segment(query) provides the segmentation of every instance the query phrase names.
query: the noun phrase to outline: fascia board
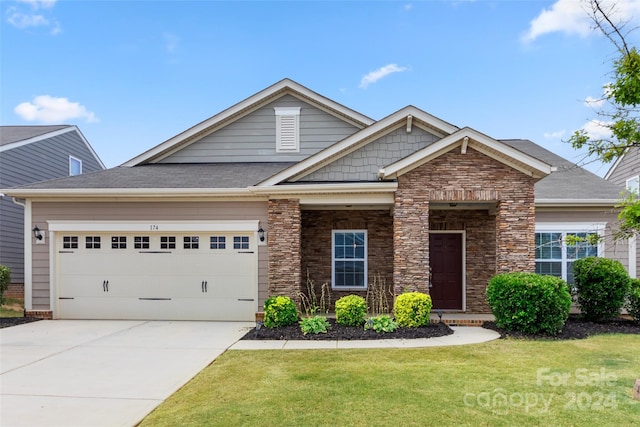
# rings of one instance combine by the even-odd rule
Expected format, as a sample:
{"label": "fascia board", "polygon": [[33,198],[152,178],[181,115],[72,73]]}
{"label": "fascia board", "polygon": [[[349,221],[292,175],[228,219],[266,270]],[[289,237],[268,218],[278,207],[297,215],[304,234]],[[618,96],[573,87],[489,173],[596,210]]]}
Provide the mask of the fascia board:
{"label": "fascia board", "polygon": [[96,232],[101,232],[118,231],[125,232],[148,231],[160,231],[183,232],[191,231],[195,232],[202,231],[257,231],[259,224],[259,220],[227,220],[205,221],[90,221],[79,221],[51,220],[47,222],[49,231],[57,232],[62,231],[72,231],[81,232],[85,231]]}
{"label": "fascia board", "polygon": [[246,188],[212,189],[210,188],[192,188],[178,189],[172,188],[150,189],[141,189],[137,188],[133,189],[112,188],[104,189],[21,189],[5,189],[0,191],[4,195],[20,198],[64,198],[68,197],[89,198],[113,198],[168,197],[238,197],[251,196],[254,194]]}
{"label": "fascia board", "polygon": [[[0,146],[0,152],[6,151],[37,142],[57,136],[73,131],[78,131],[84,141],[88,144],[86,140],[78,130],[78,128],[74,125],[70,125],[70,126],[54,131],[40,135],[30,138],[24,140],[18,141]],[[94,151],[91,149],[92,153]]]}
{"label": "fascia board", "polygon": [[612,208],[619,204],[619,200],[613,199],[535,199],[535,207],[565,207],[567,208],[584,207]]}
{"label": "fascia board", "polygon": [[337,194],[360,193],[385,193],[397,191],[397,182],[373,182],[371,183],[343,183],[311,184],[303,184],[285,185],[265,187],[259,186],[249,187],[249,190],[255,194],[274,195],[290,195],[313,194]]}
{"label": "fascia board", "polygon": [[605,175],[603,179],[608,180],[613,173],[621,162],[627,152],[628,152],[629,148],[627,148],[622,155],[618,157],[614,163],[609,169]]}
{"label": "fascia board", "polygon": [[72,127],[76,130],[81,139],[92,154],[97,162],[100,164],[103,170],[107,168],[106,167],[98,155],[85,137],[77,126],[73,125]]}
{"label": "fascia board", "polygon": [[152,158],[171,150],[174,147],[180,147],[183,142],[203,132],[206,132],[220,123],[223,122],[244,110],[249,109],[266,101],[275,94],[287,88],[299,93],[313,101],[319,104],[325,104],[348,117],[352,117],[355,121],[360,122],[366,126],[374,122],[372,119],[345,107],[320,95],[289,79],[285,79],[251,96],[177,135],[122,164],[122,166],[136,166]]}

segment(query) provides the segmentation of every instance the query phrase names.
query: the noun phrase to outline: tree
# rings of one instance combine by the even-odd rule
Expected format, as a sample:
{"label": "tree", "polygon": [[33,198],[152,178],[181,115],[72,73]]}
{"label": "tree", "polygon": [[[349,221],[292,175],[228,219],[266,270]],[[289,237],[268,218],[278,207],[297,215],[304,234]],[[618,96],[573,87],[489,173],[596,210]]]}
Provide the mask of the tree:
{"label": "tree", "polygon": [[[599,124],[609,130],[610,136],[595,139],[584,130],[577,130],[568,140],[575,149],[586,148],[589,156],[595,156],[605,163],[609,163],[625,153],[625,151],[634,147],[640,147],[640,54],[635,46],[630,46],[627,41],[629,33],[635,29],[624,31],[629,22],[616,20],[617,5],[605,6],[603,0],[589,0],[586,10],[597,29],[610,40],[617,50],[618,57],[614,60],[612,73],[613,81],[604,87],[604,106],[596,112],[599,117]],[[616,237],[627,238],[640,233],[640,199],[637,194],[626,194],[618,206],[621,210],[618,218],[620,230]]]}

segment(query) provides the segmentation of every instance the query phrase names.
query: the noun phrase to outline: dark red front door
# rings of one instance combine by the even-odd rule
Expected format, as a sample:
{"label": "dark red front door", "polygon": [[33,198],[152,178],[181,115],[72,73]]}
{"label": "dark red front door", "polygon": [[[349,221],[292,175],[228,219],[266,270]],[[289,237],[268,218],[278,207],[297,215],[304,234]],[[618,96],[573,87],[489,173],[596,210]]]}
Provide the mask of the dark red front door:
{"label": "dark red front door", "polygon": [[430,292],[433,304],[433,309],[454,309],[459,310],[463,309],[462,302],[462,234],[458,233],[430,233],[430,249],[431,285]]}

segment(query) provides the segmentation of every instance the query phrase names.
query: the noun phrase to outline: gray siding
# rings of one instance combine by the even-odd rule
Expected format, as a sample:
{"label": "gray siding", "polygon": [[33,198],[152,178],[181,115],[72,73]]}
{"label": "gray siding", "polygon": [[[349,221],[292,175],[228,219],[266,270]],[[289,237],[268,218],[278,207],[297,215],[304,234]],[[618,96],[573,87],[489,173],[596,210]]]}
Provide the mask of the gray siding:
{"label": "gray siding", "polygon": [[[296,162],[304,159],[358,131],[357,127],[343,121],[288,94],[255,111],[160,161],[160,163],[216,163],[239,162]],[[276,153],[276,119],[273,107],[301,107],[300,116],[300,153]]]}
{"label": "gray siding", "polygon": [[[55,178],[69,176],[69,154],[83,161],[83,173],[98,171],[103,169],[91,150],[87,146],[77,132],[71,131],[57,136],[14,148],[0,153],[0,188],[7,188]],[[24,219],[23,207],[13,203],[10,198],[3,198],[0,207],[0,264],[6,265],[12,269],[12,283],[24,283],[24,239],[23,235]]]}
{"label": "gray siding", "polygon": [[403,126],[351,153],[320,169],[298,180],[302,182],[361,181],[377,181],[378,170],[403,158],[425,147],[438,140],[439,138],[415,126],[411,133],[407,134],[404,124]]}
{"label": "gray siding", "polygon": [[[95,202],[34,202],[32,206],[33,221],[49,234],[47,220],[58,220],[125,221],[204,221],[227,220],[260,220],[263,227],[268,223],[266,202],[131,202],[127,203]],[[33,245],[33,261],[32,302],[34,310],[50,310],[50,270],[49,247],[51,240],[47,238],[47,245]],[[267,297],[267,285],[268,253],[266,245],[258,247],[258,276],[259,308]]]}

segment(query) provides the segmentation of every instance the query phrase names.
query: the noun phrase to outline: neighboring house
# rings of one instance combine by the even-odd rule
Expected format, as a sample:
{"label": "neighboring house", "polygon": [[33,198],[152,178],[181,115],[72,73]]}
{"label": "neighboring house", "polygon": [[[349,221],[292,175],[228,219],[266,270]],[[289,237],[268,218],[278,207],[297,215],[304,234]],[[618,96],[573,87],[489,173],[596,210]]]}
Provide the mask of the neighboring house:
{"label": "neighboring house", "polygon": [[[624,154],[617,159],[605,176],[605,179],[619,186],[619,192],[622,196],[624,190],[635,193],[636,195],[640,194],[640,146],[635,146],[626,150]],[[628,240],[628,253],[629,273],[632,277],[637,278],[640,267],[640,261],[637,256],[640,252],[640,240],[637,235]]]}
{"label": "neighboring house", "polygon": [[[97,171],[106,169],[101,161],[77,127],[68,125],[56,125],[52,126],[0,126],[0,189],[84,173]],[[25,237],[24,200],[14,200],[10,197],[0,197],[0,263],[12,269],[12,284],[22,284],[24,280],[24,245]],[[33,235],[29,227],[27,237]]]}
{"label": "neighboring house", "polygon": [[[588,255],[616,257],[620,252],[610,238],[618,187],[527,140],[498,140],[467,127],[457,127],[410,105],[377,122],[286,78],[115,168],[96,173],[2,190],[27,201],[28,229],[38,226],[47,235],[46,245],[29,244],[27,252],[32,268],[26,276],[26,308],[30,314],[62,318],[253,320],[268,295],[289,295],[298,301],[310,278],[318,289],[324,283],[330,284],[333,300],[352,292],[364,296],[371,282],[383,283],[391,295],[413,290],[431,293],[435,309],[479,313],[490,312],[484,298],[487,282],[496,272],[538,271],[571,280],[572,260]],[[597,233],[606,237],[598,246],[566,247],[565,235]]]}

